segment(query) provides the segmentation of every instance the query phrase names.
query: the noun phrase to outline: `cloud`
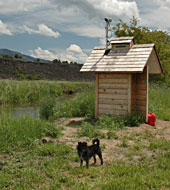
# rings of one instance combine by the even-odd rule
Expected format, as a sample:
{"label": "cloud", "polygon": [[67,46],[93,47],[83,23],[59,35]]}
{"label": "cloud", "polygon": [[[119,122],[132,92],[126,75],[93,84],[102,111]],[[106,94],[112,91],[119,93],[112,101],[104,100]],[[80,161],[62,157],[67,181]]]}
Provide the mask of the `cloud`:
{"label": "cloud", "polygon": [[71,52],[81,54],[83,53],[81,48],[75,44],[71,44],[69,48],[66,49],[67,52]]}
{"label": "cloud", "polygon": [[141,13],[140,18],[141,16],[141,21],[140,23],[141,25],[150,27],[154,28],[158,28],[162,30],[169,30],[170,28],[169,24],[170,16],[170,0],[163,0],[165,1],[159,0],[150,0],[152,1],[147,1],[143,4],[140,4],[141,7],[138,7],[141,9]]}
{"label": "cloud", "polygon": [[39,24],[38,27],[39,31],[38,29],[38,32],[43,35],[52,37],[57,38],[61,35],[57,32],[54,32],[53,30],[49,28],[44,24]]}
{"label": "cloud", "polygon": [[69,47],[69,48],[66,49],[65,59],[69,61],[81,63],[84,63],[86,60],[88,56],[83,51],[79,46],[75,44],[71,44]]}
{"label": "cloud", "polygon": [[68,8],[73,7],[79,9],[88,14],[89,18],[100,17],[100,19],[106,17],[106,16],[113,17],[119,17],[119,18],[123,16],[130,18],[133,16],[139,17],[137,5],[135,1],[131,2],[126,1],[114,0],[72,0],[49,0],[53,3],[60,9],[64,8]]}
{"label": "cloud", "polygon": [[3,1],[5,0],[0,0],[1,14],[8,14],[22,12],[32,11],[32,10],[42,7],[44,5],[48,4],[48,0],[28,0],[30,1],[26,0],[9,0]]}
{"label": "cloud", "polygon": [[24,31],[26,31],[30,34],[34,33],[39,34],[46,36],[57,38],[61,35],[56,31],[55,33],[51,28],[50,28],[44,24],[38,24],[37,27],[38,25],[38,30],[34,30],[30,28],[25,25],[24,25],[23,29],[24,27]]}
{"label": "cloud", "polygon": [[0,19],[0,34],[12,35],[11,31],[7,28],[6,24],[4,24]]}
{"label": "cloud", "polygon": [[104,36],[105,36],[105,31],[104,27],[94,26],[96,25],[88,25],[84,26],[80,26],[72,27],[71,26],[70,31],[75,33],[81,36],[85,36],[93,38],[100,38]]}
{"label": "cloud", "polygon": [[30,55],[36,58],[39,58],[48,60],[61,59],[59,60],[63,61],[83,63],[85,62],[88,56],[87,55],[79,46],[75,44],[71,44],[69,47],[64,50],[59,49],[51,51],[46,49],[46,50],[39,47],[34,50],[30,50]]}
{"label": "cloud", "polygon": [[170,7],[170,0],[162,0],[164,1],[160,0],[154,0],[158,3],[156,4],[167,7]]}
{"label": "cloud", "polygon": [[34,50],[30,50],[30,53],[32,54],[30,54],[32,57],[44,59],[48,60],[52,60],[57,59],[57,55],[53,53],[48,50],[44,50],[39,47],[38,48]]}

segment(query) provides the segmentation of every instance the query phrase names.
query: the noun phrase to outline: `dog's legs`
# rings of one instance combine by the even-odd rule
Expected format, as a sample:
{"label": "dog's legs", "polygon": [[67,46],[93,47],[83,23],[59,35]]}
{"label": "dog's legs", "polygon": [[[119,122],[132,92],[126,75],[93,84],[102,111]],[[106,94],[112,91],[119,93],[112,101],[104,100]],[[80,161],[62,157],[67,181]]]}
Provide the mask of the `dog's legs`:
{"label": "dog's legs", "polygon": [[86,160],[86,166],[88,169],[89,164],[89,160]]}
{"label": "dog's legs", "polygon": [[95,155],[93,156],[94,160],[94,165],[96,163],[96,159]]}
{"label": "dog's legs", "polygon": [[103,165],[103,160],[101,152],[99,153],[98,154],[98,155],[101,161],[101,165]]}
{"label": "dog's legs", "polygon": [[81,158],[80,165],[81,167],[83,164],[83,160]]}

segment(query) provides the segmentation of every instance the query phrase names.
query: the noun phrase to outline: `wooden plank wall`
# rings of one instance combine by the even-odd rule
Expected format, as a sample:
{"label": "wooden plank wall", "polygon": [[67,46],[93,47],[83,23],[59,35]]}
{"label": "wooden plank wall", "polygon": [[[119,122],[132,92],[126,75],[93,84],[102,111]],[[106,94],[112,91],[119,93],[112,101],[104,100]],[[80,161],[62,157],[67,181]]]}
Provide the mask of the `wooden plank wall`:
{"label": "wooden plank wall", "polygon": [[145,67],[144,72],[140,74],[133,74],[132,77],[132,112],[136,112],[142,114],[140,115],[146,116],[148,108],[148,104],[147,100],[148,94],[148,76],[147,67]]}
{"label": "wooden plank wall", "polygon": [[101,74],[97,74],[96,80],[99,83],[95,85],[98,86],[98,90],[96,87],[96,98],[99,100],[96,100],[96,110],[96,116],[100,116],[105,114],[112,115],[118,115],[122,116],[123,115],[127,115],[131,110],[131,74],[114,74],[108,73],[110,74],[105,74],[99,73]]}

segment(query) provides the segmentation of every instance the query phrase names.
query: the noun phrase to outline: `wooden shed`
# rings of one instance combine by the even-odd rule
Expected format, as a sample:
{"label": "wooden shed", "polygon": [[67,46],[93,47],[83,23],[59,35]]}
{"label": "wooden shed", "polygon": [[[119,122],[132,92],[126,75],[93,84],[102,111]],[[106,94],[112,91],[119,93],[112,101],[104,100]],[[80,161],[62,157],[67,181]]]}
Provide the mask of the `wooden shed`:
{"label": "wooden shed", "polygon": [[154,44],[142,44],[136,45],[134,37],[121,37],[117,38],[113,38],[110,42],[111,44],[111,48],[105,51],[105,47],[95,47],[91,53],[85,64],[81,67],[81,72],[92,73],[96,73],[96,109],[95,111],[96,117],[107,114],[108,115],[115,115],[120,116],[131,115],[132,112],[136,112],[146,117],[147,119],[148,109],[148,84],[149,74],[153,74],[158,75],[162,74],[163,72]]}

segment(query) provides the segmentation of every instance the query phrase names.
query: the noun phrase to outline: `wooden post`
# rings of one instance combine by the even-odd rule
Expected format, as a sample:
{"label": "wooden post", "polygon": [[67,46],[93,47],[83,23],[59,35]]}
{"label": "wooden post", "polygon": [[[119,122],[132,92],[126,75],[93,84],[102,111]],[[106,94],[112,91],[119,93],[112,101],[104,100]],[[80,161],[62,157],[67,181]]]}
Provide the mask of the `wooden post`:
{"label": "wooden post", "polygon": [[95,99],[96,97],[95,102],[95,116],[97,119],[99,111],[99,109],[98,111],[99,107],[99,75],[100,74],[96,73],[96,86],[95,84],[96,90],[96,95]]}
{"label": "wooden post", "polygon": [[131,98],[132,94],[131,92],[132,90],[132,74],[129,74],[128,81],[128,114],[131,115],[132,111],[132,96]]}
{"label": "wooden post", "polygon": [[149,85],[149,68],[148,64],[146,68],[147,70],[147,80],[146,93],[146,122],[148,122],[147,118],[148,112],[148,104],[149,100],[148,99]]}

